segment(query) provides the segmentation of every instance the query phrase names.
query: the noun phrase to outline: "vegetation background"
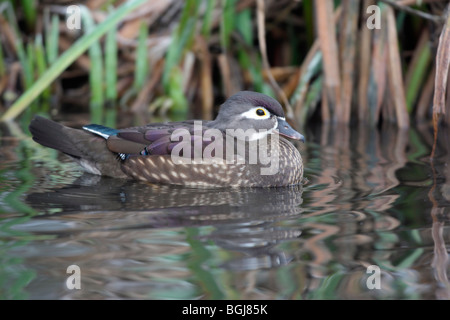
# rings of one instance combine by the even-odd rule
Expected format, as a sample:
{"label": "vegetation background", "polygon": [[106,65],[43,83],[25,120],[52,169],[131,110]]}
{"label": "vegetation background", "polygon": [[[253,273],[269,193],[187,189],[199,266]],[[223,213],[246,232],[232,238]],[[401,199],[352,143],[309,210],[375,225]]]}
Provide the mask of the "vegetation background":
{"label": "vegetation background", "polygon": [[[347,124],[357,121],[376,126],[383,122],[394,122],[401,128],[408,128],[410,121],[423,122],[433,121],[437,130],[438,120],[450,103],[447,79],[450,59],[450,22],[448,1],[424,0],[375,1],[371,0],[302,0],[151,0],[93,0],[84,2],[63,0],[53,1],[20,0],[0,2],[0,114],[3,121],[21,117],[26,122],[36,113],[56,117],[69,113],[89,114],[92,122],[114,125],[142,124],[169,118],[177,120],[189,117],[208,119],[215,117],[216,106],[234,92],[245,89],[262,92],[278,98],[282,103],[291,122],[300,128],[308,121],[334,122]],[[443,120],[449,125],[450,117],[448,112]]]}

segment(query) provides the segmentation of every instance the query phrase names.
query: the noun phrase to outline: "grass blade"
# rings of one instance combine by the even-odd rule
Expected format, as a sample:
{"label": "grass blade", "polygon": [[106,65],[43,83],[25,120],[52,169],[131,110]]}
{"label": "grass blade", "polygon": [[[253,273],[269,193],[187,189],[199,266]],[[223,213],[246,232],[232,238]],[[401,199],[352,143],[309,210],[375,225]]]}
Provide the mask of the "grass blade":
{"label": "grass blade", "polygon": [[[45,71],[47,67],[47,63],[46,61],[43,43],[41,34],[38,34],[35,39],[35,43],[34,48],[35,52],[36,66],[38,76],[41,76]],[[42,96],[44,100],[45,101],[49,101],[51,93],[50,88],[48,87],[42,92]],[[45,112],[49,111],[46,109],[47,110],[42,110]]]}
{"label": "grass blade", "polygon": [[[103,123],[103,108],[104,104],[103,85],[103,62],[101,46],[99,42],[95,40],[89,48],[89,55],[91,64],[89,78],[91,96],[90,101],[90,114],[92,123]],[[95,29],[95,24],[88,8],[82,5],[81,9],[81,13],[85,28],[85,32],[88,33]]]}
{"label": "grass blade", "polygon": [[139,30],[138,45],[136,55],[135,73],[135,77],[134,88],[139,91],[144,85],[145,82],[148,75],[148,65],[147,47],[146,43],[148,35],[148,28],[145,23],[141,23]]}
{"label": "grass blade", "polygon": [[59,28],[59,19],[57,15],[52,15],[51,20],[50,26],[46,31],[46,47],[47,61],[49,62],[56,61],[56,60],[58,56],[58,50]]}
{"label": "grass blade", "polygon": [[167,53],[162,80],[164,89],[172,101],[171,111],[174,117],[181,119],[186,116],[188,109],[187,101],[183,91],[183,75],[181,70],[179,64],[184,54],[191,46],[195,34],[199,9],[201,5],[201,2],[196,0],[187,0],[185,4],[179,24],[173,34],[171,44]]}
{"label": "grass blade", "polygon": [[22,0],[21,2],[25,20],[27,25],[28,29],[32,29],[34,27],[36,19],[36,15],[37,11],[36,4],[34,0]]}
{"label": "grass blade", "polygon": [[431,50],[428,44],[429,42],[429,35],[428,30],[425,30],[418,44],[411,62],[409,64],[408,71],[406,77],[405,83],[406,93],[406,100],[408,109],[408,113],[412,113],[414,105],[417,100],[417,97],[420,91],[420,88],[424,80],[425,80],[429,65],[431,61]]}
{"label": "grass blade", "polygon": [[1,46],[0,48],[0,77],[3,77],[5,74],[6,69],[4,59],[3,50]]}
{"label": "grass blade", "polygon": [[118,60],[117,43],[116,38],[117,32],[116,28],[112,28],[106,35],[105,46],[105,82],[106,86],[105,91],[106,106],[105,123],[106,126],[114,127],[116,124],[116,101],[118,96],[117,87],[117,72]]}
{"label": "grass blade", "polygon": [[223,9],[222,15],[220,33],[220,39],[221,45],[225,51],[229,48],[230,37],[235,25],[235,8],[236,0],[222,0],[222,11]]}
{"label": "grass blade", "polygon": [[216,4],[216,0],[206,0],[207,4],[207,5],[203,19],[202,32],[201,32],[203,36],[207,39],[208,39],[211,31],[211,27],[213,15],[212,16],[213,10]]}
{"label": "grass blade", "polygon": [[118,63],[117,54],[118,54],[117,49],[116,35],[117,33],[116,28],[112,28],[107,34],[105,44],[105,81],[106,85],[105,92],[105,96],[108,103],[113,103],[117,98],[117,67]]}

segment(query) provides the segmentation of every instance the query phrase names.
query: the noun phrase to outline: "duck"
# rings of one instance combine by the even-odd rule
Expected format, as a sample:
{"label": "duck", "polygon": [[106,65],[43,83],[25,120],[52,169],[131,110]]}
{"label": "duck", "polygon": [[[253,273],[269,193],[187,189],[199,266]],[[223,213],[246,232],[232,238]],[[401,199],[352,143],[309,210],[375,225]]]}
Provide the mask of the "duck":
{"label": "duck", "polygon": [[79,129],[66,126],[41,116],[35,116],[30,123],[29,128],[33,140],[43,146],[55,149],[67,155],[75,161],[86,171],[93,174],[115,178],[139,180],[154,184],[163,184],[196,187],[281,187],[301,184],[303,179],[303,161],[299,151],[290,140],[305,142],[304,136],[293,128],[287,121],[282,106],[276,99],[261,93],[249,91],[241,91],[229,97],[220,107],[217,116],[214,120],[190,120],[174,122],[152,123],[143,126],[118,129],[111,128],[96,124],[88,124]]}

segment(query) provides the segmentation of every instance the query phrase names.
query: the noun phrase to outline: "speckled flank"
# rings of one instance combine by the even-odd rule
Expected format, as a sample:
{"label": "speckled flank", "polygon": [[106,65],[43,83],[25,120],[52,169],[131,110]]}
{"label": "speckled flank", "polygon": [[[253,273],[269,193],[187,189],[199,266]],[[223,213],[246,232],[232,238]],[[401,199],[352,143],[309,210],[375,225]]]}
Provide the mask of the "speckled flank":
{"label": "speckled flank", "polygon": [[186,163],[174,164],[170,156],[166,155],[162,156],[133,156],[123,162],[122,169],[125,173],[135,179],[154,183],[171,184],[198,187],[255,186],[278,186],[299,184],[303,176],[303,167],[301,157],[298,151],[291,143],[284,139],[280,139],[279,148],[275,151],[280,153],[279,158],[279,169],[277,173],[273,175],[261,175],[261,166],[259,163],[253,164],[241,164],[235,163],[227,164],[225,160],[221,160],[215,159],[214,163]]}
{"label": "speckled flank", "polygon": [[193,163],[189,164],[174,164],[170,156],[138,156],[131,157],[123,163],[122,168],[125,173],[136,179],[156,183],[196,186],[202,186],[209,187],[213,186],[217,187],[231,185],[235,185],[241,171],[237,170],[236,166],[225,164],[225,161],[213,165]]}

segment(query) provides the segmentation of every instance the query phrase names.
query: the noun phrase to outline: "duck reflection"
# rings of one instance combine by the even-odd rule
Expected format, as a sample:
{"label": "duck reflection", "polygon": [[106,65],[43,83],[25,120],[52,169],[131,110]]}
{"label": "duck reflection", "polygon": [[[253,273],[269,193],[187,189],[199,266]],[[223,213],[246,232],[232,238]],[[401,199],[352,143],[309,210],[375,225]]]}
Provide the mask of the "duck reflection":
{"label": "duck reflection", "polygon": [[[298,223],[293,227],[282,226],[283,222],[299,218],[302,211],[302,186],[297,186],[278,188],[245,188],[203,189],[151,184],[98,177],[87,174],[82,176],[71,185],[58,189],[45,192],[29,194],[26,200],[30,205],[41,212],[48,212],[40,218],[63,219],[65,215],[72,220],[101,219],[101,226],[95,227],[104,230],[156,229],[187,227],[214,226],[213,230],[199,238],[204,244],[211,240],[218,246],[230,251],[234,251],[244,253],[234,260],[226,262],[223,267],[227,269],[249,270],[274,267],[288,263],[293,258],[278,248],[280,242],[298,238],[301,233]],[[60,211],[55,214],[55,207]]]}

